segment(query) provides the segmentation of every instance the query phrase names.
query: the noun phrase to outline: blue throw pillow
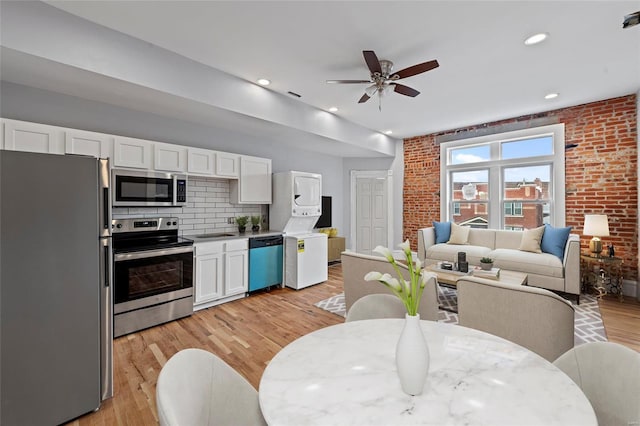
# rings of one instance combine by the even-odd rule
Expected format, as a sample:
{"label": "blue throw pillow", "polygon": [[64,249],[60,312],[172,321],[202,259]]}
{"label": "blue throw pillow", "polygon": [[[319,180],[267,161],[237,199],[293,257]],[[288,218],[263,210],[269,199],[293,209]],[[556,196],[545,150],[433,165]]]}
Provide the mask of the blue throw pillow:
{"label": "blue throw pillow", "polygon": [[451,222],[433,222],[435,233],[436,244],[445,243],[449,242],[451,231]]}
{"label": "blue throw pillow", "polygon": [[541,243],[541,252],[552,254],[556,256],[561,260],[563,260],[566,243],[572,227],[560,228],[556,228],[546,223]]}

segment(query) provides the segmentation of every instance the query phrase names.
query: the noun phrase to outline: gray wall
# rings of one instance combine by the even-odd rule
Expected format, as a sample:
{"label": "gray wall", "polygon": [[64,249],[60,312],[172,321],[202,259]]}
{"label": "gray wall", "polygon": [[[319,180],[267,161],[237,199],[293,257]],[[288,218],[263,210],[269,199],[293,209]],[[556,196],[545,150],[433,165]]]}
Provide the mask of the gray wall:
{"label": "gray wall", "polygon": [[323,175],[323,195],[333,196],[333,224],[343,234],[343,228],[348,233],[342,212],[349,207],[349,203],[344,201],[343,184],[343,158],[280,146],[277,141],[266,139],[258,139],[253,136],[220,128],[216,128],[173,118],[134,110],[3,81],[0,85],[0,116],[5,118],[28,121],[91,131],[152,140],[263,157],[272,159],[273,173],[292,170],[319,173]]}

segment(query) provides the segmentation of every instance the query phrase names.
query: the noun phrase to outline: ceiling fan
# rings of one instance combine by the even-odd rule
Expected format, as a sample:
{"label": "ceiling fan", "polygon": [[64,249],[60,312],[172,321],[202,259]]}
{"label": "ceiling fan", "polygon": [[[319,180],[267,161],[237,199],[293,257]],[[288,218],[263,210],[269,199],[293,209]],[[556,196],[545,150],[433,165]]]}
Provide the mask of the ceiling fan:
{"label": "ceiling fan", "polygon": [[402,84],[396,83],[397,80],[413,76],[439,67],[437,60],[433,60],[408,67],[396,72],[392,72],[393,66],[393,62],[388,60],[379,60],[374,51],[366,49],[363,53],[364,59],[371,73],[369,80],[327,80],[326,83],[343,84],[361,84],[366,83],[371,85],[365,89],[365,92],[357,103],[363,103],[367,101],[376,93],[378,93],[379,99],[379,108],[381,111],[381,99],[383,95],[391,90],[403,95],[413,97],[417,96],[420,92],[412,88]]}

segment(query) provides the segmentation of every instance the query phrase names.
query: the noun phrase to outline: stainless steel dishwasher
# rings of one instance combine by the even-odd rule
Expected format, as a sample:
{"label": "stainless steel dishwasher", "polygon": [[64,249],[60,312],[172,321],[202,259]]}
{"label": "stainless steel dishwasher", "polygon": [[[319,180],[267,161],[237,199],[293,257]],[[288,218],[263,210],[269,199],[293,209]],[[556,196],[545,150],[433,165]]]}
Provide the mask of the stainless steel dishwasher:
{"label": "stainless steel dishwasher", "polygon": [[249,238],[249,292],[269,287],[275,285],[281,285],[283,281],[283,239],[282,235],[269,235],[271,236],[253,237]]}

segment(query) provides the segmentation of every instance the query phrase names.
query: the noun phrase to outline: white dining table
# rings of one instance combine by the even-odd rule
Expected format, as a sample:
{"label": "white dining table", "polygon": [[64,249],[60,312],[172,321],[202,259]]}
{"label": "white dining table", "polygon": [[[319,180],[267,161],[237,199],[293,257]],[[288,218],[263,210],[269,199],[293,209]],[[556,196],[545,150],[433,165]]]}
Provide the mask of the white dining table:
{"label": "white dining table", "polygon": [[598,425],[595,413],[582,391],[570,378],[548,361],[521,346],[490,334],[457,325],[421,320],[421,326],[430,351],[430,366],[423,393],[417,396],[410,396],[402,392],[395,364],[395,348],[404,323],[404,319],[378,319],[343,323],[318,330],[299,338],[282,349],[270,362],[264,372],[259,387],[260,407],[268,425],[562,425]]}

